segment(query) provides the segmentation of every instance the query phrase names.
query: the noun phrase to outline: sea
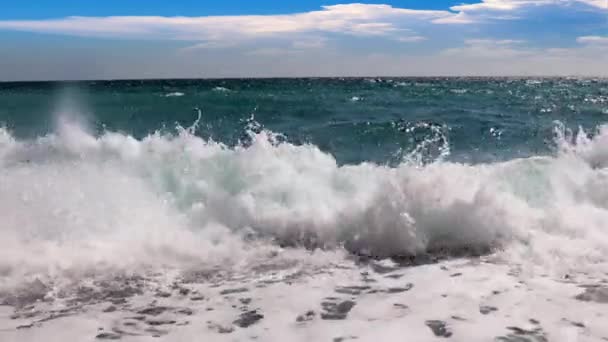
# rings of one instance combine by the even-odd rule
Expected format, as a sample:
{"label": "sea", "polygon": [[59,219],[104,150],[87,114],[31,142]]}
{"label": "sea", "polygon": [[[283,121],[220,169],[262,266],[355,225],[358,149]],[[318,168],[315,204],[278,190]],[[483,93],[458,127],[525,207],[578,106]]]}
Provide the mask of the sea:
{"label": "sea", "polygon": [[0,341],[126,340],[131,341],[355,341],[436,341],[439,337],[457,341],[600,341],[608,339],[608,87],[608,78],[298,78],[284,79],[145,80],[0,83]]}

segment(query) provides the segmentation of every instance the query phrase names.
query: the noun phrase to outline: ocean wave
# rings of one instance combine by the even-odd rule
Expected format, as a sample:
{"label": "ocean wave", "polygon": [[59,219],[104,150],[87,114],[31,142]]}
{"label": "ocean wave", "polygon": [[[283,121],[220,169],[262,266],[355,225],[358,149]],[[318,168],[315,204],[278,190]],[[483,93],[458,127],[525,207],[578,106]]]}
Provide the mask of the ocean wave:
{"label": "ocean wave", "polygon": [[311,144],[295,145],[276,138],[276,134],[263,129],[250,131],[250,143],[233,147],[195,136],[193,128],[179,128],[177,134],[155,133],[139,140],[126,134],[108,131],[96,137],[78,124],[63,119],[54,133],[29,140],[19,140],[5,129],[0,129],[0,213],[2,219],[0,245],[0,274],[6,279],[23,279],[25,275],[98,270],[108,267],[128,268],[239,264],[275,253],[283,247],[301,247],[294,250],[342,250],[371,257],[410,256],[425,254],[498,253],[501,257],[560,270],[605,267],[608,250],[608,189],[608,126],[600,126],[593,138],[581,129],[575,133],[556,124],[555,155],[473,165],[438,160],[421,164],[411,157],[396,167],[367,163],[339,166],[334,157]]}

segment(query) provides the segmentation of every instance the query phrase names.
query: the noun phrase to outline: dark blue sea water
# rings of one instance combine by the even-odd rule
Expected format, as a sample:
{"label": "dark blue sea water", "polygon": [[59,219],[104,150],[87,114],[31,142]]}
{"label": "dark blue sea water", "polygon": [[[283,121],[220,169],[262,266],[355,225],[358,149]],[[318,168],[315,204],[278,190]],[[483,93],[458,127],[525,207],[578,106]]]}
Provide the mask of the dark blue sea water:
{"label": "dark blue sea water", "polygon": [[282,139],[294,144],[312,144],[331,154],[341,163],[355,164],[365,161],[394,165],[417,148],[425,161],[433,160],[443,153],[446,159],[474,163],[551,153],[556,120],[571,128],[584,127],[591,132],[608,118],[608,80],[551,78],[547,79],[469,78],[337,79],[281,79],[118,81],[67,83],[0,83],[0,122],[17,137],[27,138],[43,135],[55,129],[57,117],[63,115],[77,116],[96,135],[106,130],[122,132],[139,139],[158,130],[170,132],[178,125],[188,127],[197,117],[196,108],[202,111],[201,123],[195,134],[230,145],[247,142],[246,130],[255,119],[256,125],[282,135]]}

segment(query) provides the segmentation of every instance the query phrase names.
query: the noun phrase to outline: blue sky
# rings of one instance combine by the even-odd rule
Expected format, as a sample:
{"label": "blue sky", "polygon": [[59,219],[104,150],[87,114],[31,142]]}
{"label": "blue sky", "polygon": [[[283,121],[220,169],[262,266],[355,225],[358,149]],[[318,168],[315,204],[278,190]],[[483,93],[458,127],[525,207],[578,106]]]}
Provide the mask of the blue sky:
{"label": "blue sky", "polygon": [[479,0],[459,1],[437,0],[365,1],[354,3],[346,1],[259,1],[131,0],[39,0],[35,2],[6,0],[0,15],[0,80],[220,77],[339,76],[527,75],[567,75],[608,76],[608,0]]}
{"label": "blue sky", "polygon": [[[344,1],[290,0],[195,0],[170,1],[164,0],[106,0],[102,1],[92,0],[38,0],[34,1],[12,0],[5,0],[10,6],[5,6],[0,14],[0,19],[37,19],[62,17],[75,15],[86,16],[135,15],[193,16],[216,15],[263,14],[281,14],[316,10],[325,5],[345,3]],[[463,1],[443,0],[414,0],[384,1],[363,1],[369,4],[389,4],[397,7],[419,9],[447,9],[451,6],[461,3]]]}

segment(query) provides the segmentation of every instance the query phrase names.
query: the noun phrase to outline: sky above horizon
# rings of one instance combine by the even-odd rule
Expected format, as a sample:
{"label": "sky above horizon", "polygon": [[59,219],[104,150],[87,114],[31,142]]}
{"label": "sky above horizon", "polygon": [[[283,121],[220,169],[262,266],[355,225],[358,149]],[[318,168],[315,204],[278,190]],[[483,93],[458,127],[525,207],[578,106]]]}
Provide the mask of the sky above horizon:
{"label": "sky above horizon", "polygon": [[0,14],[0,81],[145,78],[269,77],[326,76],[511,76],[551,75],[608,76],[608,0],[474,0],[466,1],[434,0],[369,1],[359,2],[302,0],[294,1],[261,0],[257,1],[162,0],[133,1],[119,0],[92,1],[70,0],[39,0],[35,3],[16,0],[7,0]]}

